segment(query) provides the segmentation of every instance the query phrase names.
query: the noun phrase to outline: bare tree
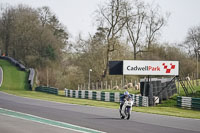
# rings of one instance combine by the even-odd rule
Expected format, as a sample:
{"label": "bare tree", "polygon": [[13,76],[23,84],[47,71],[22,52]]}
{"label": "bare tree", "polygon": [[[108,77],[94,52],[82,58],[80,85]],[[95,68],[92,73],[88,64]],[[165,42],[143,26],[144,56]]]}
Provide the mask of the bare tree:
{"label": "bare tree", "polygon": [[107,74],[110,57],[110,53],[114,51],[117,44],[117,40],[120,38],[122,31],[122,30],[126,23],[127,19],[125,13],[126,13],[125,8],[126,5],[127,7],[127,3],[126,0],[109,0],[109,2],[99,8],[97,12],[98,14],[97,18],[97,22],[99,22],[99,26],[97,27],[101,27],[105,29],[106,29],[106,40],[107,44],[106,55],[105,68],[104,72],[103,77],[106,77]]}
{"label": "bare tree", "polygon": [[193,56],[191,55],[193,55],[197,56],[198,52],[198,51],[200,48],[200,26],[195,26],[191,28],[188,30],[188,33],[186,39],[184,43],[186,45],[181,45],[184,46],[188,51],[189,55]]}
{"label": "bare tree", "polygon": [[142,29],[145,23],[144,22],[146,17],[145,6],[143,2],[140,2],[136,0],[134,0],[131,5],[131,2],[130,5],[132,6],[127,6],[126,9],[126,16],[128,19],[127,24],[126,22],[126,27],[128,34],[130,40],[132,45],[133,45],[134,53],[134,59],[135,61],[137,57],[136,57],[139,52],[142,52],[138,49],[140,46],[140,42],[142,34]]}
{"label": "bare tree", "polygon": [[149,5],[147,9],[148,9],[147,12],[148,10],[147,15],[146,22],[145,26],[146,25],[145,29],[146,27],[146,43],[149,51],[151,44],[152,46],[152,43],[156,40],[156,36],[160,33],[162,27],[165,25],[170,14],[168,13],[166,13],[166,17],[159,13],[161,12],[159,7],[157,5],[155,8],[151,5]]}

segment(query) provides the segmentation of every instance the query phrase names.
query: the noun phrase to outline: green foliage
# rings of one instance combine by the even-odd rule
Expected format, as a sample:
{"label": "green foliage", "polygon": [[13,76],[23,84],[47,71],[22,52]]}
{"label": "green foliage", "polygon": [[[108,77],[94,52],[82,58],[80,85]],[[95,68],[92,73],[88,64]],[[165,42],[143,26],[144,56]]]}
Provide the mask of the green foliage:
{"label": "green foliage", "polygon": [[[39,9],[35,9],[22,5],[17,6],[19,7],[8,7],[4,10],[0,19],[0,39],[3,43],[2,49],[3,47],[2,52],[4,52],[8,55],[22,62],[27,66],[31,67],[35,67],[37,68],[41,66],[43,67],[49,64],[45,61],[47,60],[53,61],[59,58],[61,58],[62,50],[65,46],[67,44],[68,34],[66,30],[58,20],[56,16],[52,13],[48,7],[44,7]],[[10,28],[7,30],[6,26]],[[31,63],[35,61],[37,63]],[[40,19],[43,17],[44,19]]]}

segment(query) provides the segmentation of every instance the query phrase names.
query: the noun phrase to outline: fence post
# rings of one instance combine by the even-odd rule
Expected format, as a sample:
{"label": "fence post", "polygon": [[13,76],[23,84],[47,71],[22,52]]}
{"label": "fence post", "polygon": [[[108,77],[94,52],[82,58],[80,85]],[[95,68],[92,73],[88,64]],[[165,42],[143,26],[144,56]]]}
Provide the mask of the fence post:
{"label": "fence post", "polygon": [[106,83],[106,89],[108,89],[107,80],[105,81]]}
{"label": "fence post", "polygon": [[110,82],[110,88],[112,89],[113,88],[112,85],[112,79]]}
{"label": "fence post", "polygon": [[93,91],[94,89],[94,83],[92,81],[92,87],[91,87]]}

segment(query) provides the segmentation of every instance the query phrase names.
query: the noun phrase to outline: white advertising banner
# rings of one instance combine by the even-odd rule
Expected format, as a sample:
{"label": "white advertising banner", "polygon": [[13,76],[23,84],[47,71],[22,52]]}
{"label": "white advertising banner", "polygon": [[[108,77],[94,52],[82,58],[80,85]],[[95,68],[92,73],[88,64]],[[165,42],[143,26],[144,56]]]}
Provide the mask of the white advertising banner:
{"label": "white advertising banner", "polygon": [[155,61],[137,60],[124,60],[123,63],[123,74],[126,75],[179,75],[179,61]]}

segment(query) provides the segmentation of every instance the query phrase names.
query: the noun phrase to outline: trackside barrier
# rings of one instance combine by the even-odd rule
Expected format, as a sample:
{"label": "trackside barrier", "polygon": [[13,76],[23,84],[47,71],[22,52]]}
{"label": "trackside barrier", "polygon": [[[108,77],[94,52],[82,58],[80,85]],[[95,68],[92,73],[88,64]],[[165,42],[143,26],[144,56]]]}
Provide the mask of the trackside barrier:
{"label": "trackside barrier", "polygon": [[25,71],[26,67],[25,69],[25,66],[13,58],[8,56],[0,56],[1,59],[4,59],[9,61],[10,62],[14,65],[18,67],[21,71]]}
{"label": "trackside barrier", "polygon": [[50,94],[54,94],[58,95],[58,89],[56,88],[43,86],[38,86],[40,87],[36,87],[35,90],[36,91],[45,92]]}
{"label": "trackside barrier", "polygon": [[182,95],[182,97],[178,96],[177,99],[177,106],[190,109],[200,109],[200,98],[187,97],[183,97]]}
{"label": "trackside barrier", "polygon": [[34,80],[35,74],[35,70],[33,68],[29,68],[29,76],[28,81],[30,85],[31,91],[33,88]]}
{"label": "trackside barrier", "polygon": [[[87,99],[103,101],[112,102],[119,102],[120,100],[121,95],[124,95],[118,92],[113,93],[109,92],[92,91],[86,90],[73,90],[65,89],[65,96],[68,97],[76,98]],[[143,106],[147,107],[149,105],[148,102],[148,97],[144,96],[134,95],[136,94],[131,94],[134,102],[135,107],[136,106]]]}

